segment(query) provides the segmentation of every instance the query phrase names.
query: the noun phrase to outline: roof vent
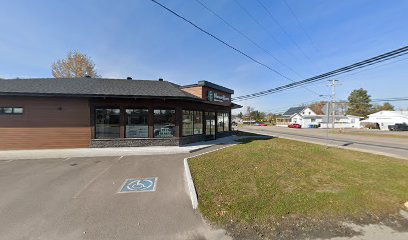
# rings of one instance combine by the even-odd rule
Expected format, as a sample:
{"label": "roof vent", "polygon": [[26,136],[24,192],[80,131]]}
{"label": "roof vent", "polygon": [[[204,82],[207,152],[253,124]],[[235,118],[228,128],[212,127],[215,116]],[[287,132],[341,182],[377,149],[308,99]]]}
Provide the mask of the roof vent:
{"label": "roof vent", "polygon": [[127,80],[132,80],[132,77],[127,77]]}
{"label": "roof vent", "polygon": [[89,75],[85,75],[85,78],[91,78],[91,76]]}
{"label": "roof vent", "polygon": [[163,81],[163,78],[159,78],[158,81]]}

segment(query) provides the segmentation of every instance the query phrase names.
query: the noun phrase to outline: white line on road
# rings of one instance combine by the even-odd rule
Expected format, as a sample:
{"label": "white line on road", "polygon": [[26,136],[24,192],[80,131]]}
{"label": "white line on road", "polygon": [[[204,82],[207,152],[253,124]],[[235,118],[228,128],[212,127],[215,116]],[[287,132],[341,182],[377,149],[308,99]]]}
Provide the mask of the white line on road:
{"label": "white line on road", "polygon": [[80,194],[94,182],[97,178],[105,173],[116,163],[120,161],[123,157],[124,156],[122,156],[118,158],[116,162],[114,162],[105,169],[98,174],[93,178],[81,189],[75,194],[73,198],[75,199],[79,197]]}

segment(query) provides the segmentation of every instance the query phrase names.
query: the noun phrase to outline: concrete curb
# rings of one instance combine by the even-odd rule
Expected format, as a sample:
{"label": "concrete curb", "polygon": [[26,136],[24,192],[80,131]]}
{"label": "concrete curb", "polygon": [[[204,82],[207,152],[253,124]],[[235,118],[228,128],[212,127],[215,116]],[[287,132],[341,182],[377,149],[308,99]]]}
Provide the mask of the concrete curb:
{"label": "concrete curb", "polygon": [[198,207],[198,198],[196,190],[193,179],[192,178],[188,162],[189,159],[197,157],[203,155],[213,152],[217,151],[233,146],[238,145],[236,144],[230,144],[230,145],[222,147],[217,149],[202,153],[186,158],[184,158],[185,181],[187,182],[187,186],[190,197],[192,203],[192,207],[193,209],[197,209]]}

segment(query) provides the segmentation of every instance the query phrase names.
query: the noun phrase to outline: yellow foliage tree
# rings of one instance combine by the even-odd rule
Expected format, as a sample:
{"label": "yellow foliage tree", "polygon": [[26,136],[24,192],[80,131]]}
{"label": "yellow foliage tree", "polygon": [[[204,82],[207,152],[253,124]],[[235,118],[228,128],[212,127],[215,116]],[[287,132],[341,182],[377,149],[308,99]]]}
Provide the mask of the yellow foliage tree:
{"label": "yellow foliage tree", "polygon": [[93,78],[99,77],[95,69],[95,65],[91,59],[91,58],[84,54],[77,51],[72,51],[68,53],[67,58],[58,60],[52,64],[52,75],[56,78],[77,78],[89,76]]}

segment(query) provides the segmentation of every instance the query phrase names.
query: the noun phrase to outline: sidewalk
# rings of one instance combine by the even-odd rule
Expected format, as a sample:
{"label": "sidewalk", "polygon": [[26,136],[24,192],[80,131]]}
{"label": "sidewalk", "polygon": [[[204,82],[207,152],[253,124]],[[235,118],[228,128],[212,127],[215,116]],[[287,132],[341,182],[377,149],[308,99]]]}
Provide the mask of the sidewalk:
{"label": "sidewalk", "polygon": [[216,145],[222,145],[234,143],[240,137],[230,136],[214,140],[189,144],[181,146],[162,146],[140,147],[127,147],[105,148],[85,148],[63,149],[53,149],[31,150],[12,150],[0,151],[0,161],[12,160],[33,159],[58,158],[92,157],[111,156],[122,156],[145,155],[172,154],[190,153],[193,152]]}

